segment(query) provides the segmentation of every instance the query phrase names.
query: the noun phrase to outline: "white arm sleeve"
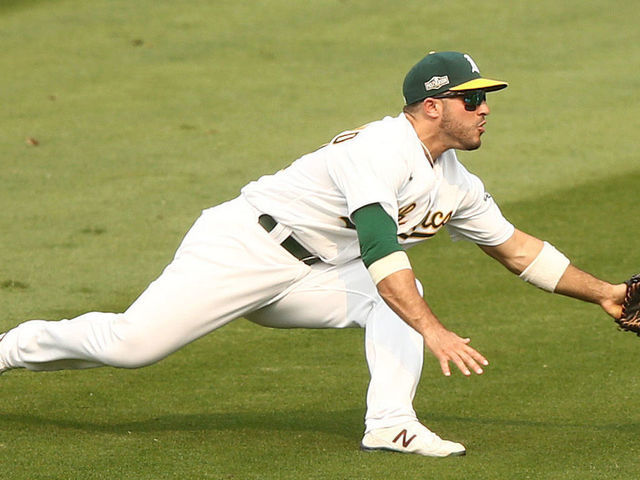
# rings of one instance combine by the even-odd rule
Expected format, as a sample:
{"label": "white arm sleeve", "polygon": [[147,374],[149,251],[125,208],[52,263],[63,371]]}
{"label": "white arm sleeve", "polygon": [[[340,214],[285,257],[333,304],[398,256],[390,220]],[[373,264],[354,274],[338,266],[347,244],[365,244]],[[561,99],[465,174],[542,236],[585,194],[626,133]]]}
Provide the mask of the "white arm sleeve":
{"label": "white arm sleeve", "polygon": [[513,235],[515,228],[504,216],[492,196],[485,191],[482,181],[474,175],[469,174],[468,190],[462,203],[447,225],[448,232],[453,240],[465,239],[484,246],[494,246],[503,243]]}

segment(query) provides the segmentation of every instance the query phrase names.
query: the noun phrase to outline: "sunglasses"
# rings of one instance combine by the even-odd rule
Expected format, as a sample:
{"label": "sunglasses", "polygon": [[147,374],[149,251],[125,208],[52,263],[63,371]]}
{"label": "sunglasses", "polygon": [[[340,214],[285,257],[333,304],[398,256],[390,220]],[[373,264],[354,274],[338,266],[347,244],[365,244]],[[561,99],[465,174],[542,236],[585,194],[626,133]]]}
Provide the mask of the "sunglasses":
{"label": "sunglasses", "polygon": [[457,92],[453,92],[451,91],[431,98],[451,98],[460,97],[463,99],[465,106],[465,110],[470,111],[475,111],[477,107],[486,101],[486,90],[469,90],[471,91]]}

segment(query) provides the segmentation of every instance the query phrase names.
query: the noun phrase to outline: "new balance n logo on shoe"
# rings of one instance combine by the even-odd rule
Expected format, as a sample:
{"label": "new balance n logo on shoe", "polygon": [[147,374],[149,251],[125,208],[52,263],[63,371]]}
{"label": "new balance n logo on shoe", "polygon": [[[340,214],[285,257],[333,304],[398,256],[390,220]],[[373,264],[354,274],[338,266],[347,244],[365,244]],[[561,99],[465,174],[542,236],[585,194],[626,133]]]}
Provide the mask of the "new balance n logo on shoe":
{"label": "new balance n logo on shoe", "polygon": [[408,447],[411,442],[416,438],[416,435],[411,436],[408,440],[407,435],[408,433],[406,429],[404,429],[394,438],[393,443],[396,443],[401,437],[402,439],[402,445],[404,448]]}

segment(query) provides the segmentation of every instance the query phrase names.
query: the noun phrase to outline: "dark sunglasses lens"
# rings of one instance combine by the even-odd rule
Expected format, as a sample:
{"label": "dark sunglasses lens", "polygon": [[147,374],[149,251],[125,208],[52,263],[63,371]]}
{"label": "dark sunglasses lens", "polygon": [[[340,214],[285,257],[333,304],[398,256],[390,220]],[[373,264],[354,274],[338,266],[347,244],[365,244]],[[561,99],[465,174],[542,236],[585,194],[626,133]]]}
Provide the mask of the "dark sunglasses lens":
{"label": "dark sunglasses lens", "polygon": [[465,109],[469,111],[473,111],[479,106],[486,100],[486,92],[483,90],[479,90],[477,91],[473,91],[466,94],[463,97],[465,105]]}

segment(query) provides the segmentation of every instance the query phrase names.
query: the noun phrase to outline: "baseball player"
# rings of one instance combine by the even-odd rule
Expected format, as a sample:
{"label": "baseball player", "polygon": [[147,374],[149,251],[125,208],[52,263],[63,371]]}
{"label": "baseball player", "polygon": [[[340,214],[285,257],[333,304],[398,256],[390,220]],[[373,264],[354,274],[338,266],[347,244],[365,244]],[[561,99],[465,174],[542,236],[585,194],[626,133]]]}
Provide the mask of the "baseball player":
{"label": "baseball player", "polygon": [[489,113],[485,94],[508,87],[505,82],[484,78],[470,55],[457,52],[440,52],[427,54],[407,74],[402,87],[406,104],[401,113],[340,134],[323,147],[294,161],[288,168],[248,184],[235,199],[203,211],[182,242],[172,262],[124,313],[90,312],[73,319],[57,321],[30,320],[10,330],[0,339],[0,371],[21,368],[38,371],[106,366],[136,368],[155,363],[185,345],[241,316],[258,324],[275,328],[365,328],[365,351],[370,373],[362,450],[389,450],[438,457],[466,454],[463,444],[444,440],[419,422],[412,404],[422,369],[424,345],[438,359],[443,375],[450,376],[452,363],[465,375],[481,374],[489,362],[465,339],[444,327],[427,303],[404,250],[430,238],[444,227],[454,239],[468,239],[530,284],[548,290],[598,304],[615,319],[621,316],[626,285],[611,285],[577,269],[555,247],[515,228],[504,216],[479,179],[461,166],[454,151],[479,149]]}

